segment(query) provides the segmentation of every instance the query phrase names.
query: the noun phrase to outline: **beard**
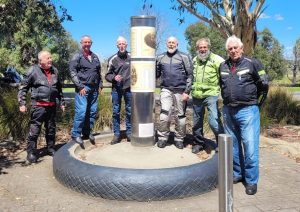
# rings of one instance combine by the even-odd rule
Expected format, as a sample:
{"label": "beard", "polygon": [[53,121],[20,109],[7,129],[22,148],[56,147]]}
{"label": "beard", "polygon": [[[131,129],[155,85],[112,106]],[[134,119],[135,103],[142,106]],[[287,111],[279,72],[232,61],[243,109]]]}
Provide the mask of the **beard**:
{"label": "beard", "polygon": [[209,50],[205,53],[200,53],[199,51],[197,55],[198,57],[201,62],[205,62],[208,58],[209,57],[211,52]]}
{"label": "beard", "polygon": [[174,48],[172,49],[168,48],[167,52],[168,50],[168,53],[173,54],[177,49],[178,48]]}

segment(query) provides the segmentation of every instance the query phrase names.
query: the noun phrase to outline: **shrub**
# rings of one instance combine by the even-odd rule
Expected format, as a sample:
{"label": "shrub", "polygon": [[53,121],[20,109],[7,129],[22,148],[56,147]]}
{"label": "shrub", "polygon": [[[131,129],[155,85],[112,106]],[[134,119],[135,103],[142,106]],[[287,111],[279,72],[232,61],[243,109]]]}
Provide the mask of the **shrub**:
{"label": "shrub", "polygon": [[295,101],[293,98],[291,93],[285,88],[277,86],[272,86],[269,91],[268,96],[262,108],[261,109],[261,114],[262,126],[267,126],[273,123],[286,124],[290,124],[299,125],[300,123],[300,107],[299,102]]}
{"label": "shrub", "polygon": [[6,88],[0,88],[0,103],[1,101],[0,108],[0,138],[2,139],[7,138],[11,136],[14,140],[19,140],[25,137],[28,132],[29,118],[30,114],[29,116],[30,107],[28,108],[28,112],[24,113],[19,112],[19,107],[17,97],[17,92],[18,92],[16,88],[8,87],[4,87]]}
{"label": "shrub", "polygon": [[110,96],[106,93],[102,92],[99,96],[98,105],[98,110],[96,118],[94,125],[94,131],[101,131],[106,128],[112,129],[112,104]]}

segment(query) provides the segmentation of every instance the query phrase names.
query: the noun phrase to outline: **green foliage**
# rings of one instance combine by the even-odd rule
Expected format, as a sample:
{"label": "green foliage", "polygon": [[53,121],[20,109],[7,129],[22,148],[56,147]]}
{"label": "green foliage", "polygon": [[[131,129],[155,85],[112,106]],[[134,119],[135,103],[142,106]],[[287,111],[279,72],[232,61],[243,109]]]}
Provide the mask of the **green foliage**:
{"label": "green foliage", "polygon": [[293,100],[292,95],[286,88],[284,88],[277,86],[272,86],[269,91],[268,96],[262,108],[261,109],[262,125],[267,126],[271,123],[288,124],[300,125],[300,105],[298,101]]}
{"label": "green foliage", "polygon": [[98,110],[94,126],[94,131],[100,131],[107,127],[111,129],[112,127],[112,104],[110,96],[102,92],[99,96],[98,105]]}
{"label": "green foliage", "polygon": [[[0,99],[1,104],[0,105],[0,137],[1,139],[10,137],[12,135],[13,139],[18,140],[24,138],[28,132],[29,120],[29,116],[30,118],[29,112],[28,112],[24,114],[20,112],[19,111],[19,107],[17,99],[17,89],[15,88],[1,88]],[[28,111],[30,111],[30,108],[28,108]]]}
{"label": "green foliage", "polygon": [[[72,20],[65,9],[61,7],[62,13],[60,18],[57,12],[55,5],[51,0],[25,0],[18,0],[4,1],[2,0],[0,10],[0,63],[0,70],[5,69],[7,65],[14,65],[19,71],[24,72],[31,65],[37,62],[37,55],[39,51],[46,49],[53,53],[54,63],[62,73],[66,72],[70,56],[78,47],[76,43],[65,30],[62,25],[62,20]],[[64,78],[66,74],[62,74]],[[2,61],[6,61],[3,64]]]}
{"label": "green foliage", "polygon": [[258,58],[263,63],[264,67],[268,74],[270,80],[280,79],[283,77],[287,70],[287,64],[283,56],[283,48],[279,43],[277,39],[273,37],[272,33],[266,28],[260,33],[259,34],[259,38],[260,38],[257,43],[254,52],[254,57]]}
{"label": "green foliage", "polygon": [[198,22],[200,23],[193,24],[188,27],[185,32],[185,36],[187,41],[188,41],[189,47],[189,51],[192,56],[196,56],[196,44],[197,40],[204,37],[208,37],[210,39],[211,43],[211,51],[214,53],[224,57],[224,59],[226,55],[225,46],[225,40],[217,29],[206,26],[204,23]]}
{"label": "green foliage", "polygon": [[[19,111],[19,107],[17,99],[17,89],[13,88],[1,88],[0,99],[0,140],[11,137],[15,140],[25,140],[27,136],[29,130],[30,110],[30,95],[28,95],[27,101],[27,105],[28,111],[24,114]],[[112,105],[110,95],[104,94],[99,95],[98,110],[95,122],[94,129],[95,132],[103,131],[106,128],[112,129]],[[66,110],[64,112],[58,108],[57,111],[57,131],[62,131],[70,134],[73,123],[74,113],[74,101],[70,101],[66,106]],[[125,114],[124,111],[124,106],[121,112],[122,121],[124,121]]]}

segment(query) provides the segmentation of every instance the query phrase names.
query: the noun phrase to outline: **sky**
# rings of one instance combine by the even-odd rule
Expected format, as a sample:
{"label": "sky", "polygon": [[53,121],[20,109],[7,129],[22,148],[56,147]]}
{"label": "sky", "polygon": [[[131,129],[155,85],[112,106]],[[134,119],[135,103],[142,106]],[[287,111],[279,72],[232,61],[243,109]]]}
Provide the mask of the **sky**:
{"label": "sky", "polygon": [[[101,61],[106,59],[117,52],[116,43],[118,36],[122,35],[128,40],[128,49],[130,52],[130,17],[142,14],[143,0],[108,0],[60,0],[59,3],[65,7],[73,18],[73,22],[67,21],[62,24],[75,40],[79,42],[82,35],[91,35],[93,42],[92,51],[99,55]],[[284,55],[287,59],[292,57],[292,49],[296,42],[300,37],[300,11],[299,13],[300,4],[300,0],[266,0],[264,5],[266,8],[257,23],[257,30],[261,32],[264,28],[268,28],[276,39],[284,46]],[[169,0],[147,0],[152,3],[155,12],[160,15],[165,31],[164,35],[166,39],[169,36],[176,36],[179,42],[179,49],[187,52],[187,42],[184,36],[185,29],[191,24],[198,22],[197,18],[187,13],[184,16],[186,21],[182,24],[179,24],[179,13],[171,9],[173,3]],[[162,51],[165,51],[163,44]]]}

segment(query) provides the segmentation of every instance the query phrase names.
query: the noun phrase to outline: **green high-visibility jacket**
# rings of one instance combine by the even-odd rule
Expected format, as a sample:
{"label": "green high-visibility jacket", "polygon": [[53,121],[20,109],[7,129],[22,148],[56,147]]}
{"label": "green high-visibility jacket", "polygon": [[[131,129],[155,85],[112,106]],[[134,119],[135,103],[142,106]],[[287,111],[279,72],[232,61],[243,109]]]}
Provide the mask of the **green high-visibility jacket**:
{"label": "green high-visibility jacket", "polygon": [[215,54],[211,53],[208,59],[204,62],[200,61],[197,56],[193,58],[193,65],[194,67],[193,72],[194,80],[193,78],[192,89],[192,97],[200,99],[205,98],[211,96],[218,96],[220,92],[219,81],[219,72],[218,70],[220,65],[224,60],[223,58]]}

